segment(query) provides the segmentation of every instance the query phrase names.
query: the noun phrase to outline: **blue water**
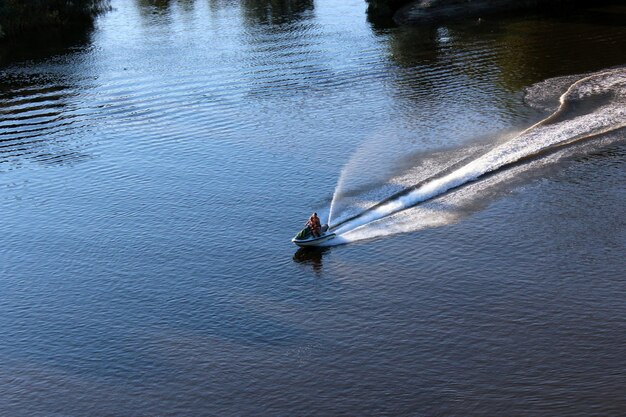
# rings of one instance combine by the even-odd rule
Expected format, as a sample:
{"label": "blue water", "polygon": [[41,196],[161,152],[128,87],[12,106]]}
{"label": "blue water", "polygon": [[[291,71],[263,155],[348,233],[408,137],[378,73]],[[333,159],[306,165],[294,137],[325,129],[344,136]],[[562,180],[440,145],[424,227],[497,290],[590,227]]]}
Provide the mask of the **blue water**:
{"label": "blue water", "polygon": [[381,184],[404,188],[451,162],[483,153],[550,114],[525,102],[524,89],[554,77],[598,71],[625,64],[624,7],[604,7],[562,18],[547,16],[494,19],[429,28],[376,28],[366,21],[364,1],[247,1],[116,1],[85,39],[51,50],[24,50],[0,67],[0,415],[158,415],[569,415],[621,415],[626,409],[625,387],[626,304],[625,149],[623,129],[521,164],[366,230],[351,244],[315,251],[300,251],[289,241],[313,210],[327,213],[340,177],[375,192]]}

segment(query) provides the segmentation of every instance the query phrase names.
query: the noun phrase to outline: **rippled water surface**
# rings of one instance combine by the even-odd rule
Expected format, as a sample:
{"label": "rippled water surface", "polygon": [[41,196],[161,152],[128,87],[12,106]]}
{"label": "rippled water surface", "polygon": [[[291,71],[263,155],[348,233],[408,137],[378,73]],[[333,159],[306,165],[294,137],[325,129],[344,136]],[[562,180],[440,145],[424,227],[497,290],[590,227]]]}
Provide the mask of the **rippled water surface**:
{"label": "rippled water surface", "polygon": [[[0,415],[51,415],[466,415],[621,415],[626,413],[626,273],[626,170],[622,67],[626,62],[626,8],[616,5],[575,12],[568,17],[543,16],[495,18],[423,28],[378,28],[367,22],[362,0],[116,1],[90,34],[49,49],[4,44],[0,60]],[[350,244],[315,250],[297,250],[290,240],[313,209],[328,217],[331,200],[337,211],[370,206],[393,193],[521,141],[542,151],[421,205],[351,231]],[[557,109],[559,96],[576,80],[611,69],[618,77],[613,90],[579,98],[547,130],[519,134]],[[567,146],[545,150],[536,141],[551,143],[555,131],[566,135]]]}

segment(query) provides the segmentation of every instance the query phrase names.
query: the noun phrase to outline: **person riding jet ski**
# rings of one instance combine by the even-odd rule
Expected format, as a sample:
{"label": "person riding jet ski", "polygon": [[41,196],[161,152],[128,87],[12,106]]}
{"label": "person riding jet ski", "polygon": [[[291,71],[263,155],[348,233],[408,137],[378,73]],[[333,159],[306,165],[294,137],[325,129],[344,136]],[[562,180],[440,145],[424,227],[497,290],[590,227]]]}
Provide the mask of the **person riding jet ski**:
{"label": "person riding jet ski", "polygon": [[326,224],[322,225],[317,213],[313,213],[306,223],[304,228],[292,239],[292,242],[301,247],[308,246],[319,246],[325,242],[336,237],[335,233],[329,231],[329,225]]}
{"label": "person riding jet ski", "polygon": [[318,216],[317,217],[317,213],[313,213],[308,220],[305,225],[307,227],[310,229],[311,233],[314,237],[320,237],[321,235],[321,222]]}

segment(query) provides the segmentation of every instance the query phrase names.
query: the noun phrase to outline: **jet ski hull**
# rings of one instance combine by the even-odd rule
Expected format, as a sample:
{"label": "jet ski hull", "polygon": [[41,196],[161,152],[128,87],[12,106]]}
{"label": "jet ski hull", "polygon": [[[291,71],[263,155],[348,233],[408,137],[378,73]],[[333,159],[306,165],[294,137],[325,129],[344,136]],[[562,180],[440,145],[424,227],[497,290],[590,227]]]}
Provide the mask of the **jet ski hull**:
{"label": "jet ski hull", "polygon": [[293,238],[292,241],[295,244],[301,247],[319,246],[323,243],[328,241],[336,237],[336,233],[329,233],[327,234],[323,234],[322,236],[318,237],[305,239],[301,239]]}

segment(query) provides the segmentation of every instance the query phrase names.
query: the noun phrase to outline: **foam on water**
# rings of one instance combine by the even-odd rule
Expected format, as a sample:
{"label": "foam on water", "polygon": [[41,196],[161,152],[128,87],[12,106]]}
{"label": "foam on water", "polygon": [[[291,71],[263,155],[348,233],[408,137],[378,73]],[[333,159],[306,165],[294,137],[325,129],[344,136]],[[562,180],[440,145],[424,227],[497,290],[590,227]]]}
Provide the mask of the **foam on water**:
{"label": "foam on water", "polygon": [[[580,140],[605,134],[626,126],[626,69],[620,68],[577,77],[562,77],[540,83],[530,88],[527,93],[527,101],[539,108],[550,109],[549,98],[569,85],[566,91],[560,96],[556,110],[548,117],[477,157],[463,159],[462,155],[473,154],[469,150],[429,168],[426,178],[412,186],[406,186],[406,179],[399,175],[374,188],[362,193],[336,193],[331,204],[331,215],[336,218],[334,225],[338,237],[332,244],[339,244],[370,237],[415,230],[416,225],[420,228],[448,223],[459,216],[452,210],[440,210],[434,205],[421,204],[418,210],[405,210],[421,203],[426,202],[496,171],[509,167],[527,158],[538,157],[543,153]],[[393,196],[374,202],[371,197],[377,195],[389,195]],[[341,190],[345,179],[343,174],[337,185],[337,190]],[[347,205],[345,198],[352,199]]]}

